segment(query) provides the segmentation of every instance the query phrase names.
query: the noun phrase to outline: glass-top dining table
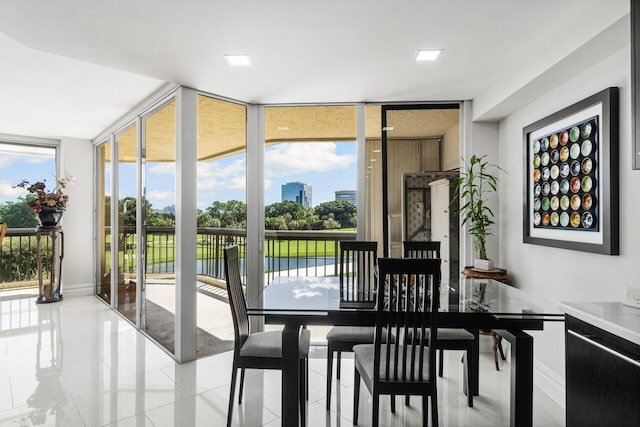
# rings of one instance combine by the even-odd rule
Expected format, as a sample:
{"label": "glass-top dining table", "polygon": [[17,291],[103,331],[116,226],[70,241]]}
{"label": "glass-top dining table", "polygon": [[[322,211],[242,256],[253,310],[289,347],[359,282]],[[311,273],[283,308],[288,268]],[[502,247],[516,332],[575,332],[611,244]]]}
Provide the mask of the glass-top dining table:
{"label": "glass-top dining table", "polygon": [[[554,304],[535,298],[520,290],[493,280],[463,279],[458,286],[441,286],[440,327],[468,329],[478,337],[478,330],[492,330],[511,343],[511,379],[510,426],[526,427],[532,425],[533,403],[533,337],[523,331],[530,330],[542,330],[546,321],[564,321],[564,314],[557,310]],[[274,278],[255,301],[248,301],[248,315],[253,316],[264,316],[266,323],[283,324],[282,407],[282,425],[293,426],[299,423],[298,401],[299,393],[299,336],[301,325],[334,325],[373,326],[375,322],[375,307],[369,306],[356,307],[353,303],[341,304],[339,278],[335,276],[310,277],[282,276]],[[471,364],[470,392],[478,396],[478,339],[475,339],[475,359],[466,361]]]}

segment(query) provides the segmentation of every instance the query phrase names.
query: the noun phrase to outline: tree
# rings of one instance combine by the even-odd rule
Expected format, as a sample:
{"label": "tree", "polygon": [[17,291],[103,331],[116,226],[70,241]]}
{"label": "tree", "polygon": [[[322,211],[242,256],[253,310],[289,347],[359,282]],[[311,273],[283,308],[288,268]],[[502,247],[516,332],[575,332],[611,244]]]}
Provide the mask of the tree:
{"label": "tree", "polygon": [[339,201],[331,201],[322,203],[315,207],[314,210],[317,216],[324,221],[329,219],[330,215],[333,215],[332,219],[338,222],[341,227],[352,227],[356,225],[352,220],[357,214],[356,207],[352,202],[341,200]]}
{"label": "tree", "polygon": [[199,209],[198,208],[197,225],[199,227],[210,227],[219,228],[221,225],[220,219],[212,217],[210,214]]}
{"label": "tree", "polygon": [[13,202],[9,201],[0,206],[0,221],[7,223],[8,228],[32,228],[37,227],[39,223],[35,215],[28,207],[26,201],[23,197],[19,197],[17,202]]}
{"label": "tree", "polygon": [[130,196],[119,200],[119,207],[118,211],[119,215],[119,223],[124,226],[136,226],[136,208],[137,202],[135,197],[130,197]]}
{"label": "tree", "polygon": [[206,212],[213,220],[218,219],[220,223],[219,227],[226,228],[232,228],[241,229],[246,228],[246,222],[247,210],[246,205],[244,202],[237,200],[230,200],[226,202],[214,201],[210,207],[206,208]]}
{"label": "tree", "polygon": [[289,215],[290,218],[297,220],[304,219],[305,215],[305,211],[308,209],[299,204],[292,201],[283,201],[271,204],[265,207],[265,218],[284,216]]}
{"label": "tree", "polygon": [[265,218],[265,228],[271,230],[288,230],[286,221],[283,216],[279,216],[277,217],[271,217]]}
{"label": "tree", "polygon": [[323,227],[326,229],[337,229],[341,228],[341,226],[340,222],[334,219],[334,217],[333,213],[330,213],[327,218],[327,219],[323,220]]}
{"label": "tree", "polygon": [[165,213],[161,211],[157,211],[150,209],[146,215],[146,226],[170,227],[175,226],[175,216],[169,213]]}

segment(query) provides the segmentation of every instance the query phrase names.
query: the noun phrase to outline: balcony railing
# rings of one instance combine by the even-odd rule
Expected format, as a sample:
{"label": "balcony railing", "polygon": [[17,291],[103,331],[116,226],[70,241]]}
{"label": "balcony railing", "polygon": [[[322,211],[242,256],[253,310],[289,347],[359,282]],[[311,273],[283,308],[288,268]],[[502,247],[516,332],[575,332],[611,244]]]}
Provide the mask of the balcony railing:
{"label": "balcony railing", "polygon": [[[264,247],[266,282],[279,275],[320,276],[335,274],[335,267],[338,263],[339,251],[338,242],[342,240],[355,240],[356,232],[304,231],[282,231],[266,230]],[[37,285],[37,266],[35,229],[9,229],[0,249],[0,286],[6,287]],[[242,258],[241,267],[244,276],[244,258],[246,246],[246,230],[202,227],[197,229],[197,274],[224,280],[223,248],[238,244]],[[175,229],[171,227],[147,227],[146,266],[146,274],[175,274]],[[122,272],[135,274],[137,256],[136,251],[135,227],[122,227],[120,237],[120,250],[119,261]],[[105,255],[108,264],[110,248],[110,231],[107,226],[107,244]],[[45,245],[45,255],[51,250]]]}
{"label": "balcony railing", "polygon": [[[278,275],[291,275],[314,276],[335,274],[335,266],[338,262],[339,252],[338,242],[342,240],[355,240],[356,232],[300,231],[285,231],[265,230],[265,270],[267,281]],[[224,281],[223,248],[233,245],[238,245],[240,250],[242,275],[245,275],[244,262],[246,243],[246,230],[203,227],[197,228],[197,273]],[[171,227],[148,227],[146,231],[147,236],[146,259],[146,274],[174,274],[175,246],[173,242],[175,230]],[[131,237],[136,230],[126,227],[120,241],[126,241],[121,259],[125,261],[125,273],[135,273],[135,246],[131,246]]]}
{"label": "balcony railing", "polygon": [[[7,288],[31,286],[37,285],[38,274],[37,265],[37,251],[36,230],[33,228],[9,228],[0,246],[0,289]],[[43,248],[42,246],[43,257],[51,256],[50,239],[43,239]],[[50,269],[50,263],[43,263],[43,272],[48,276]]]}

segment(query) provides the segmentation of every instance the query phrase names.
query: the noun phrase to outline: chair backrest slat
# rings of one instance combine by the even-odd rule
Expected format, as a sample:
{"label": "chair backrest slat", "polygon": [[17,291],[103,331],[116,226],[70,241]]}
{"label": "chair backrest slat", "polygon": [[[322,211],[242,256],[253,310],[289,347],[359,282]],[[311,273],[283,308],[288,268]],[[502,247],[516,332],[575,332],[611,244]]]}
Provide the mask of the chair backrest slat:
{"label": "chair backrest slat", "polygon": [[229,301],[234,325],[235,345],[237,349],[241,348],[249,335],[249,319],[247,313],[246,301],[244,295],[240,272],[239,254],[237,246],[232,246],[224,249],[224,255],[226,282]]}
{"label": "chair backrest slat", "polygon": [[440,258],[441,241],[403,241],[403,258],[416,258],[425,259]]}
{"label": "chair backrest slat", "polygon": [[[377,303],[376,328],[374,358],[374,380],[381,382],[423,382],[435,380],[435,363],[437,340],[437,322],[440,285],[440,259],[402,259],[380,258],[379,263],[379,289]],[[386,341],[381,336],[385,327],[387,332]],[[429,370],[423,371],[427,357]],[[394,332],[394,338],[392,342],[390,330]],[[381,376],[381,366],[385,373]],[[380,360],[383,354],[385,360]]]}
{"label": "chair backrest slat", "polygon": [[376,286],[375,273],[377,266],[377,242],[369,241],[340,241],[340,263],[339,267],[340,289],[341,301],[366,302],[374,302],[375,298]]}

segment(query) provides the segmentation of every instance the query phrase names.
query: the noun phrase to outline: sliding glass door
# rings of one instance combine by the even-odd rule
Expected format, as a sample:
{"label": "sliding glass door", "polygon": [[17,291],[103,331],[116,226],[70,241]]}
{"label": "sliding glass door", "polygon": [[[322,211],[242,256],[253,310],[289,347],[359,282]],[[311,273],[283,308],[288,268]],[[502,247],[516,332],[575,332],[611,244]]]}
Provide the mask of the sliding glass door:
{"label": "sliding glass door", "polygon": [[137,162],[138,144],[137,124],[135,122],[115,135],[115,140],[117,155],[117,195],[118,201],[116,207],[117,228],[111,237],[116,239],[115,244],[117,253],[115,269],[111,272],[116,278],[116,309],[132,322],[136,324],[137,316],[136,306],[138,294],[138,283],[137,261],[138,251],[136,229],[137,214],[136,207],[138,188],[138,166]]}
{"label": "sliding glass door", "polygon": [[[264,251],[265,285],[278,276],[331,276],[337,274],[339,257],[339,241],[344,240],[354,240],[357,236],[357,149],[356,105],[340,106],[315,106],[265,107],[264,186],[265,219],[264,224]],[[320,341],[325,339],[327,328],[312,327],[312,340]]]}
{"label": "sliding glass door", "polygon": [[98,159],[97,163],[98,173],[96,174],[97,180],[97,229],[98,233],[97,244],[97,267],[96,294],[107,303],[111,305],[111,244],[112,240],[111,225],[111,206],[112,194],[111,187],[112,169],[111,154],[112,144],[110,138],[97,148],[97,153]]}
{"label": "sliding glass door", "polygon": [[381,146],[382,174],[382,191],[384,254],[390,257],[403,257],[403,241],[437,241],[441,243],[440,256],[442,260],[443,284],[457,283],[459,275],[459,224],[455,191],[455,181],[458,176],[457,169],[459,165],[460,117],[459,104],[425,104],[421,105],[382,105],[381,112],[382,142]]}
{"label": "sliding glass door", "polygon": [[175,332],[176,298],[175,204],[176,196],[176,102],[171,100],[142,118],[142,182],[140,218],[139,225],[142,231],[141,244],[144,251],[143,258],[143,279],[142,291],[144,296],[142,309],[144,316],[140,325],[144,331],[171,353],[175,354]]}
{"label": "sliding glass door", "polygon": [[200,94],[197,98],[197,198],[197,304],[197,356],[201,357],[234,349],[234,333],[231,312],[227,301],[223,255],[223,248],[238,245],[241,260],[241,276],[246,287],[247,197],[246,167],[247,155],[247,106]]}

